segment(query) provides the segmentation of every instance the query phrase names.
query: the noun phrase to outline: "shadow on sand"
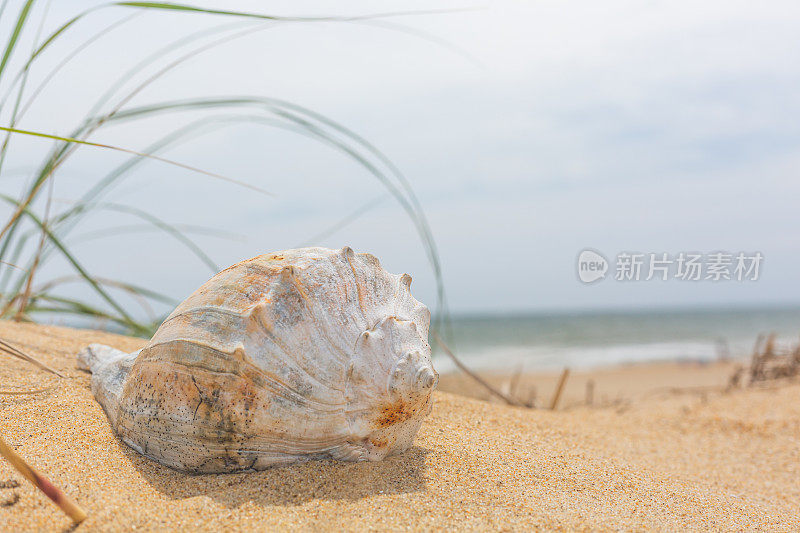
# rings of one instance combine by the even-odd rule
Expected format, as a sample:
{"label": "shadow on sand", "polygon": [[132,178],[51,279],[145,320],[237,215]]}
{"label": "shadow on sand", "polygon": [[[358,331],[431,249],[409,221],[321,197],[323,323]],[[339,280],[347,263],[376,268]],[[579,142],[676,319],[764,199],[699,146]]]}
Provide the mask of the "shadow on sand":
{"label": "shadow on sand", "polygon": [[177,500],[199,496],[207,496],[229,508],[234,508],[250,501],[261,506],[278,505],[297,505],[314,499],[333,500],[354,500],[375,494],[392,494],[425,491],[425,457],[430,451],[416,446],[401,455],[389,457],[380,462],[345,462],[330,460],[316,460],[271,468],[264,471],[232,474],[210,474],[198,475],[181,473],[145,458],[118,440],[119,446],[147,482],[170,499]]}

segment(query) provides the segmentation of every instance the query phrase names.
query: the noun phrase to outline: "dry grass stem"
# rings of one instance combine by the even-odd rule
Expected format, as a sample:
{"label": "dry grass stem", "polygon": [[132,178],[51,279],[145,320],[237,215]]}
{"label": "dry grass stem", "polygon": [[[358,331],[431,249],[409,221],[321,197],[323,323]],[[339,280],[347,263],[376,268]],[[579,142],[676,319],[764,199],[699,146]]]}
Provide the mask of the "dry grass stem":
{"label": "dry grass stem", "polygon": [[528,407],[524,404],[519,402],[513,398],[494,387],[485,380],[476,374],[460,361],[447,346],[436,331],[431,330],[431,334],[436,341],[446,354],[451,358],[458,368],[484,387],[492,394],[501,399],[505,402],[510,405],[522,407]]}
{"label": "dry grass stem", "polygon": [[0,454],[8,460],[12,466],[65,512],[76,524],[81,522],[86,519],[87,515],[85,511],[80,507],[67,495],[49,481],[49,480],[28,464],[0,438]]}
{"label": "dry grass stem", "polygon": [[7,342],[0,339],[0,351],[1,351],[35,365],[41,369],[51,373],[62,378],[65,376],[59,372],[20,350]]}

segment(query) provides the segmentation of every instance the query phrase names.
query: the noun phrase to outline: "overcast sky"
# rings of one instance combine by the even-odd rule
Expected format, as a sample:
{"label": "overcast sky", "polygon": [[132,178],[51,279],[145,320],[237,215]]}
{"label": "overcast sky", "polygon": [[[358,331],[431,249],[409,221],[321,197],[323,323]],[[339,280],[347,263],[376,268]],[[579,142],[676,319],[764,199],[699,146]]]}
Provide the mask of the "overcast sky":
{"label": "overcast sky", "polygon": [[[451,308],[458,312],[787,304],[800,304],[799,208],[800,83],[800,6],[797,2],[569,1],[491,2],[474,11],[385,19],[402,27],[347,22],[275,24],[195,56],[147,87],[127,107],[198,96],[249,95],[282,98],[312,109],[352,129],[378,147],[405,173],[424,208],[439,248]],[[372,202],[374,207],[318,244],[374,252],[390,271],[412,273],[416,297],[434,305],[433,275],[412,222],[378,182],[354,161],[316,140],[257,124],[242,124],[212,131],[165,153],[165,157],[255,184],[275,194],[273,198],[158,162],[146,162],[104,199],[143,208],[171,223],[210,226],[238,235],[193,237],[221,267],[266,252],[293,247],[322,232],[360,206]],[[233,22],[231,18],[145,12],[94,43],[56,74],[18,127],[67,135],[95,101],[127,68],[185,34]],[[138,223],[122,214],[97,211],[70,235],[75,252],[92,272],[149,286],[183,299],[212,273],[167,235],[150,232],[87,240],[97,229]],[[585,286],[576,278],[576,256],[588,246],[612,258],[619,252],[760,251],[765,259],[757,282],[619,282],[609,279]],[[284,15],[353,15],[419,9],[470,7],[469,2],[330,2],[196,1],[200,5]],[[68,202],[128,157],[83,146],[56,175],[55,198]],[[31,91],[69,52],[105,26],[134,12],[116,7],[89,14],[35,64],[29,83]],[[185,113],[101,129],[90,140],[137,149],[202,115]],[[49,145],[42,140],[14,139],[3,190],[14,190]],[[53,2],[43,33],[82,10],[99,2]],[[192,46],[168,55],[120,91],[118,98]],[[22,2],[11,0],[0,23],[3,44]],[[64,262],[52,261],[41,274],[47,278],[67,271]],[[33,16],[37,24],[47,2],[40,1]]]}

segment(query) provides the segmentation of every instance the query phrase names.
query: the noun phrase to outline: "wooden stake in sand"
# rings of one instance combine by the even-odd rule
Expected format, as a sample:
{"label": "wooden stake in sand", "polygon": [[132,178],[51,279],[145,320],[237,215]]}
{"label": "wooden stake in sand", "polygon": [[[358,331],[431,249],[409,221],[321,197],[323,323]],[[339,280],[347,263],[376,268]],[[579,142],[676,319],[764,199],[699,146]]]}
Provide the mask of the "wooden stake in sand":
{"label": "wooden stake in sand", "polygon": [[556,409],[556,408],[565,384],[569,374],[569,368],[564,368],[564,369],[561,375],[550,406],[551,411]]}
{"label": "wooden stake in sand", "polygon": [[585,401],[588,406],[592,406],[594,402],[594,379],[589,379],[586,384],[586,397]]}
{"label": "wooden stake in sand", "polygon": [[67,495],[55,486],[45,477],[28,464],[0,438],[0,454],[4,457],[26,478],[62,509],[76,524],[81,522],[86,519],[87,515],[84,510],[80,507]]}

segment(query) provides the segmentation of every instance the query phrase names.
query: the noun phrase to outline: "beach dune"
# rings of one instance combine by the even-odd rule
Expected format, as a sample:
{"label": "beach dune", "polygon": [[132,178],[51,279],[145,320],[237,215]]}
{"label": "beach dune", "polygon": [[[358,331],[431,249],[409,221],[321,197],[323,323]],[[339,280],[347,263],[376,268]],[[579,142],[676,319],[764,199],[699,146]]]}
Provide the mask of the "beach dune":
{"label": "beach dune", "polygon": [[[499,405],[437,391],[434,408],[409,452],[375,463],[310,462],[253,473],[197,476],[178,473],[146,459],[117,440],[89,388],[90,376],[75,369],[75,353],[90,342],[101,342],[127,351],[142,347],[142,340],[93,331],[0,322],[0,337],[67,375],[62,380],[23,362],[0,354],[2,390],[28,390],[53,386],[53,390],[29,396],[0,395],[0,434],[15,450],[81,504],[90,516],[77,530],[265,530],[292,527],[302,530],[517,530],[544,529],[653,530],[657,531],[762,529],[800,531],[800,441],[800,385],[793,384],[704,395],[647,395],[621,409],[577,407],[564,411],[530,410]],[[71,527],[69,518],[0,459],[0,513],[0,530],[65,530]]]}

